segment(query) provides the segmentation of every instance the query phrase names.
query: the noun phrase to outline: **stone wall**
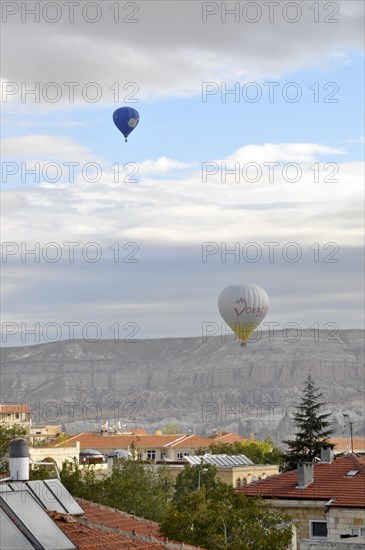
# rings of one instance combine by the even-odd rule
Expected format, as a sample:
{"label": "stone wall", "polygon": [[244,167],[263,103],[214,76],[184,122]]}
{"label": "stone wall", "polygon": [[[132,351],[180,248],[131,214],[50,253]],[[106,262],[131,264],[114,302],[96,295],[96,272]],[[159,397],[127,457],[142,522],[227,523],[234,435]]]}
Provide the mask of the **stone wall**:
{"label": "stone wall", "polygon": [[[364,538],[359,541],[359,539],[345,540],[337,542],[331,541],[322,541],[306,540],[302,540],[300,544],[300,550],[364,550],[364,544],[365,540]],[[358,542],[353,542],[356,540]]]}
{"label": "stone wall", "polygon": [[332,541],[341,541],[341,535],[351,535],[351,529],[359,529],[363,528],[365,531],[365,510],[363,509],[350,508],[346,509],[334,508],[331,507],[327,515],[328,527],[328,539]]}
{"label": "stone wall", "polygon": [[235,487],[239,487],[250,483],[259,479],[265,479],[279,473],[279,467],[276,465],[251,465],[249,466],[243,466],[227,468],[218,468],[217,474],[219,478],[226,483]]}
{"label": "stone wall", "polygon": [[301,539],[308,539],[310,536],[310,521],[327,521],[324,504],[318,501],[298,501],[281,499],[283,500],[272,500],[274,501],[267,500],[270,506],[277,511],[289,514],[293,517],[296,524],[296,533],[298,542],[294,550],[299,550],[300,546],[299,546]]}
{"label": "stone wall", "polygon": [[76,441],[72,447],[29,447],[30,460],[34,462],[46,461],[44,462],[50,461],[55,463],[59,469],[62,467],[62,463],[66,460],[73,463],[74,456],[79,464],[80,443]]}
{"label": "stone wall", "polygon": [[[340,550],[344,549],[349,550],[349,544],[353,544],[352,548],[364,549],[364,544],[360,545],[360,537],[356,537],[349,539],[341,539],[341,535],[350,535],[352,529],[358,529],[365,528],[365,509],[339,508],[330,508],[326,513],[325,502],[317,501],[299,501],[292,500],[278,499],[276,500],[268,500],[269,505],[275,510],[292,515],[297,525],[297,538],[298,542],[296,550],[309,550],[322,548],[328,550],[336,549]],[[322,540],[310,539],[310,521],[327,521],[327,540]]]}

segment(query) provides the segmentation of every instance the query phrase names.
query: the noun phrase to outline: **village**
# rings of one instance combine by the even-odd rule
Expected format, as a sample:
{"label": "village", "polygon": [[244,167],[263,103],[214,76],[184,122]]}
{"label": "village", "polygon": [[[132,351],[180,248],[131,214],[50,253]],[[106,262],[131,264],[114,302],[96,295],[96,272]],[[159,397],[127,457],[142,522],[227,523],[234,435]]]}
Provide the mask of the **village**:
{"label": "village", "polygon": [[[333,438],[321,448],[320,457],[313,462],[298,464],[298,468],[288,471],[282,471],[282,464],[256,463],[242,453],[233,455],[231,448],[261,443],[258,436],[243,437],[236,433],[214,432],[209,437],[191,433],[161,433],[148,434],[144,429],[138,428],[128,431],[109,428],[107,422],[102,425],[100,431],[70,435],[62,434],[60,425],[41,425],[32,423],[32,410],[26,405],[0,405],[0,425],[2,429],[23,428],[24,438],[15,438],[12,442],[23,441],[27,446],[29,475],[25,475],[23,490],[35,495],[35,484],[46,484],[52,495],[52,483],[61,483],[59,473],[66,464],[78,468],[87,477],[92,470],[95,480],[103,480],[113,475],[113,467],[123,467],[124,461],[133,461],[156,472],[163,471],[173,483],[186,468],[195,468],[198,475],[196,490],[202,488],[212,466],[221,482],[250,497],[261,497],[268,505],[270,510],[284,514],[290,514],[292,535],[288,549],[297,550],[334,549],[338,550],[361,549],[365,539],[365,442],[363,438]],[[115,515],[120,525],[115,532],[112,527],[107,531],[109,536],[135,536],[143,541],[145,524],[150,525],[151,541],[141,548],[156,548],[152,544],[162,540],[159,534],[158,524],[141,518],[134,520],[125,513],[105,507],[99,503],[96,494],[94,503],[80,499],[74,500],[70,494],[68,499],[87,511],[88,521],[92,523],[92,514],[99,514],[98,523],[115,525]],[[46,508],[60,528],[65,510],[59,511],[59,499],[57,495],[48,501]],[[2,497],[13,481],[3,476],[1,487]],[[143,529],[122,529],[123,522],[135,523]],[[36,477],[37,481],[32,481],[32,471],[42,473]],[[172,545],[165,536],[163,545]],[[73,533],[69,524],[65,535]],[[219,451],[229,449],[229,454]],[[93,548],[82,545],[78,548]],[[84,515],[75,515],[80,519]]]}

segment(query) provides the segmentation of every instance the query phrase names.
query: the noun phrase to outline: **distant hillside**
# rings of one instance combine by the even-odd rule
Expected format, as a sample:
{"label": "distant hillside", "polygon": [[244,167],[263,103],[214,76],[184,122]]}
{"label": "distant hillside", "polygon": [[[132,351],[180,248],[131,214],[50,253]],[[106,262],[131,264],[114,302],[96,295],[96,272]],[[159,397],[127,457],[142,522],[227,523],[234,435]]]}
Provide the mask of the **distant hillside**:
{"label": "distant hillside", "polygon": [[328,404],[336,434],[345,436],[343,412],[351,414],[355,434],[364,433],[364,330],[342,330],[330,339],[326,333],[320,333],[319,342],[315,342],[313,331],[304,331],[299,342],[291,343],[278,334],[271,343],[268,333],[263,333],[261,340],[242,349],[233,339],[223,343],[217,336],[204,343],[198,338],[144,340],[137,343],[116,343],[112,341],[101,341],[93,344],[82,341],[68,342],[2,349],[1,374],[1,402],[26,402],[33,407],[35,422],[61,423],[74,432],[90,429],[108,419],[110,425],[120,420],[130,427],[135,425],[158,429],[169,423],[178,423],[182,430],[193,429],[201,433],[208,433],[213,429],[234,430],[245,436],[252,432],[261,437],[269,435],[278,443],[293,432],[290,414],[299,402],[304,380],[310,371]]}

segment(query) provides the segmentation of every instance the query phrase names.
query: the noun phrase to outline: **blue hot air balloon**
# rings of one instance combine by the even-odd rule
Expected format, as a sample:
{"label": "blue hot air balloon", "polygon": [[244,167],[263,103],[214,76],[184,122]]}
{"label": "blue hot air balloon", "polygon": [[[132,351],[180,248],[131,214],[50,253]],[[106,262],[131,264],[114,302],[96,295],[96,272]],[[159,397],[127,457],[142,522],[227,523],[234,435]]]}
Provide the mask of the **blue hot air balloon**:
{"label": "blue hot air balloon", "polygon": [[135,129],[139,122],[139,113],[135,109],[128,107],[117,108],[113,114],[113,120],[115,124],[120,131],[124,135],[126,143],[128,135]]}

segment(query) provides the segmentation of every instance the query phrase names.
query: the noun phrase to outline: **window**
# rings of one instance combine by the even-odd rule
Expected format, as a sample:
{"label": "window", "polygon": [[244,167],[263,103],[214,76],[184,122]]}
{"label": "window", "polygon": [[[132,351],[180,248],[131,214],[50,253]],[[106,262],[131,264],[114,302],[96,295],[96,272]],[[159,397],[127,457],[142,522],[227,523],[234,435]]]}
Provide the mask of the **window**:
{"label": "window", "polygon": [[327,538],[327,523],[324,521],[310,521],[310,537],[313,538]]}
{"label": "window", "polygon": [[357,536],[364,537],[365,535],[365,527],[361,527],[357,528],[352,528],[351,531],[351,535],[354,537],[359,537]]}
{"label": "window", "polygon": [[183,458],[183,452],[179,451],[177,453],[177,460],[182,460]]}
{"label": "window", "polygon": [[161,460],[165,459],[167,455],[167,452],[165,451],[161,451]]}
{"label": "window", "polygon": [[190,456],[190,452],[184,452],[184,456]]}
{"label": "window", "polygon": [[156,456],[156,451],[154,450],[147,450],[147,459],[150,460],[155,460]]}

